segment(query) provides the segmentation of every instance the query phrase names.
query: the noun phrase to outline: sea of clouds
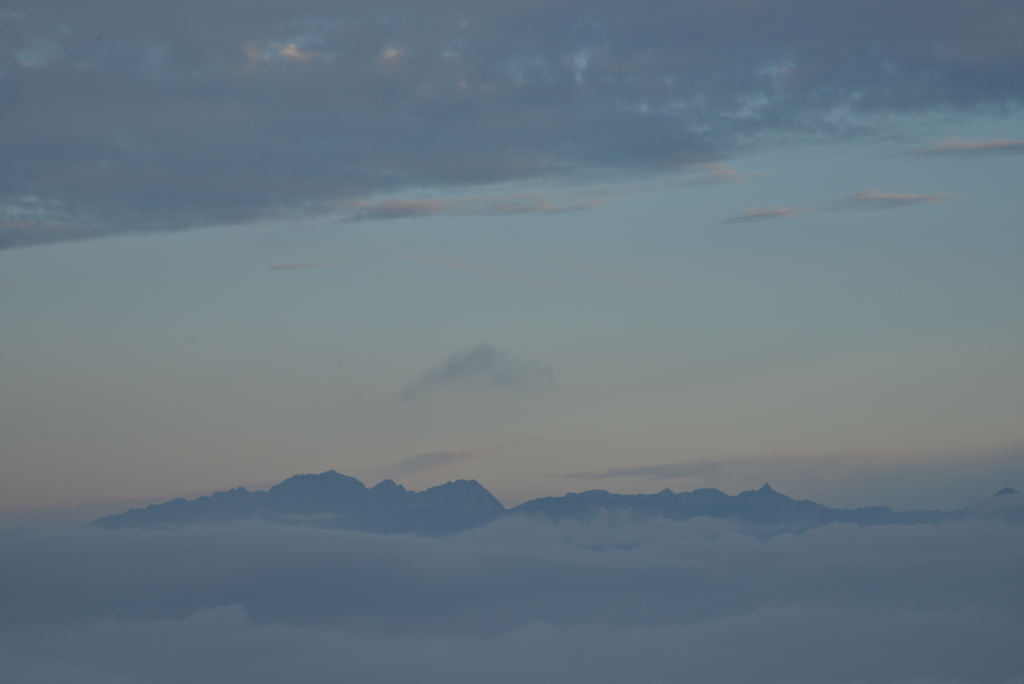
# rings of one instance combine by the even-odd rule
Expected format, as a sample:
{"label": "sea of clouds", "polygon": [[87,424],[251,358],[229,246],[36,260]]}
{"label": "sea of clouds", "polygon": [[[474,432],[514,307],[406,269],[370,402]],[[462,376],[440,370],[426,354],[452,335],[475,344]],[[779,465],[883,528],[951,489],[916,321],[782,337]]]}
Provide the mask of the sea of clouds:
{"label": "sea of clouds", "polygon": [[451,537],[386,536],[302,526],[256,523],[164,530],[110,532],[91,529],[0,538],[0,683],[44,682],[528,682],[1024,682],[1024,529],[981,519],[956,524],[868,527],[836,525],[760,540],[732,522],[699,519],[685,522],[611,516],[589,523],[510,518]]}

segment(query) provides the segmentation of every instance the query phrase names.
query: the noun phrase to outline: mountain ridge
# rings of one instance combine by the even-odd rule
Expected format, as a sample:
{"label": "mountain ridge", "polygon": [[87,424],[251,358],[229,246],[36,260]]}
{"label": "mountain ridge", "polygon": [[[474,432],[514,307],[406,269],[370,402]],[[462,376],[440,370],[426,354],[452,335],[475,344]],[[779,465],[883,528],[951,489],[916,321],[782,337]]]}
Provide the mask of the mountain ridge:
{"label": "mountain ridge", "polygon": [[1023,496],[1008,488],[997,493],[998,500],[955,511],[894,511],[886,506],[839,510],[808,500],[796,500],[772,489],[769,484],[731,496],[711,487],[676,493],[667,488],[655,494],[619,494],[597,489],[555,497],[541,497],[507,509],[476,480],[454,480],[416,493],[387,478],[369,489],[358,479],[329,470],[320,474],[297,474],[263,491],[250,491],[240,487],[189,500],[178,498],[94,520],[92,524],[109,530],[220,523],[249,519],[310,523],[377,533],[412,533],[435,537],[481,526],[503,516],[541,516],[556,522],[566,519],[587,520],[606,512],[624,512],[640,518],[661,517],[680,521],[700,517],[733,520],[770,531],[784,527],[798,531],[836,522],[863,526],[893,524],[932,524],[980,515],[1001,518],[1012,524],[1024,524]]}

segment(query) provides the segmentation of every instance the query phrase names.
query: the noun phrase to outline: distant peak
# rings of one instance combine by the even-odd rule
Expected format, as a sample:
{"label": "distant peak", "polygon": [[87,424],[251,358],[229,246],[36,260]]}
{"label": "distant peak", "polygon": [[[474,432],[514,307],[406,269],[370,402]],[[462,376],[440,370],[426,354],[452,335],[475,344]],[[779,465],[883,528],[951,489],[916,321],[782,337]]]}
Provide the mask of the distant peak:
{"label": "distant peak", "polygon": [[332,469],[319,474],[301,474],[293,476],[270,488],[267,493],[300,490],[312,488],[318,489],[329,488],[335,488],[339,486],[355,489],[365,489],[365,485],[355,478],[338,473]]}
{"label": "distant peak", "polygon": [[770,487],[770,486],[767,482],[757,491],[767,493],[776,491]]}
{"label": "distant peak", "polygon": [[1018,493],[1017,491],[1009,487],[1005,487],[998,492],[997,491],[996,496],[1002,496],[1014,494]]}
{"label": "distant peak", "polygon": [[404,486],[396,483],[390,479],[385,479],[370,489],[372,490],[385,491],[383,490],[405,491]]}
{"label": "distant peak", "polygon": [[430,489],[448,488],[477,489],[484,489],[481,484],[475,480],[470,480],[461,479],[453,481],[449,480],[443,485],[438,485]]}

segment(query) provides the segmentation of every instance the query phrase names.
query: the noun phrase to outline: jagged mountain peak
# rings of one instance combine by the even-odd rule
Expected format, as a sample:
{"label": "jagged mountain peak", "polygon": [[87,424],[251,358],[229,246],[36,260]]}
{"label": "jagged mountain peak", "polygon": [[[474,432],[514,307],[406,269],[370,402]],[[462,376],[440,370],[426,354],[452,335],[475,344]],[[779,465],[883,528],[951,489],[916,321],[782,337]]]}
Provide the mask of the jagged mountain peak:
{"label": "jagged mountain peak", "polygon": [[355,478],[341,474],[332,469],[318,474],[301,474],[295,475],[270,488],[267,492],[317,488],[317,489],[338,488],[366,489],[364,484]]}
{"label": "jagged mountain peak", "polygon": [[419,492],[411,491],[388,478],[369,489],[358,479],[330,470],[317,474],[295,475],[264,491],[250,492],[241,487],[190,500],[179,499],[95,520],[95,524],[109,529],[211,523],[254,518],[259,519],[294,520],[309,516],[319,524],[331,524],[345,528],[381,532],[415,532],[425,534],[444,534],[483,524],[504,512],[504,506],[476,480],[456,480]]}
{"label": "jagged mountain peak", "polygon": [[369,490],[374,491],[408,491],[401,485],[396,483],[390,479],[384,479]]}
{"label": "jagged mountain peak", "polygon": [[[618,494],[599,489],[535,499],[508,510],[476,480],[453,480],[416,493],[387,478],[369,489],[360,481],[332,470],[323,473],[295,475],[266,491],[249,491],[240,487],[191,500],[177,499],[93,521],[96,525],[110,529],[224,522],[250,518],[309,523],[375,532],[411,532],[428,535],[447,534],[482,525],[502,515],[537,515],[557,521],[565,518],[587,520],[596,515],[621,512],[634,516],[684,520],[699,517],[730,519],[775,533],[785,525],[802,529],[839,522],[862,525],[933,523],[995,512],[982,508],[957,511],[917,511],[895,512],[888,508],[835,509],[807,500],[797,501],[771,488],[769,484],[731,496],[711,487],[676,494],[667,488],[656,494]],[[1004,497],[1017,492],[1007,487],[998,493],[1003,499],[988,506],[1013,524],[1024,524],[1024,509]]]}

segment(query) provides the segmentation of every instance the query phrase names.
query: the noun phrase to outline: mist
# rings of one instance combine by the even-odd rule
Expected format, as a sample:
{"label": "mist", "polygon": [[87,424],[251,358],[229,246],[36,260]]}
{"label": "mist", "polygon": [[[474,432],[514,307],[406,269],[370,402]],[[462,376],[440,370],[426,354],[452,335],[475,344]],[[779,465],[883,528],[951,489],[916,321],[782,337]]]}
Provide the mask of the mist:
{"label": "mist", "polygon": [[761,542],[733,521],[703,519],[681,522],[609,514],[592,522],[513,517],[445,538],[383,535],[254,522],[156,531],[99,531],[18,536],[0,539],[0,680],[7,682],[322,682],[343,680],[353,682],[662,682],[688,680],[715,682],[1017,682],[1024,671],[1024,591],[1019,580],[1024,567],[1024,529],[992,521],[931,525],[860,527],[836,524],[799,534],[782,534]]}

